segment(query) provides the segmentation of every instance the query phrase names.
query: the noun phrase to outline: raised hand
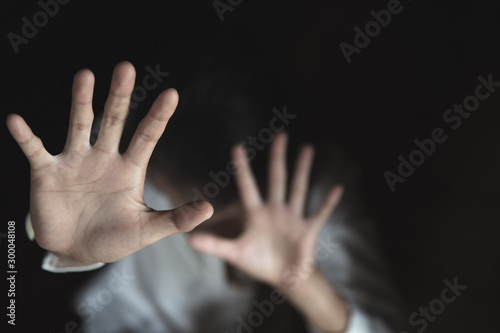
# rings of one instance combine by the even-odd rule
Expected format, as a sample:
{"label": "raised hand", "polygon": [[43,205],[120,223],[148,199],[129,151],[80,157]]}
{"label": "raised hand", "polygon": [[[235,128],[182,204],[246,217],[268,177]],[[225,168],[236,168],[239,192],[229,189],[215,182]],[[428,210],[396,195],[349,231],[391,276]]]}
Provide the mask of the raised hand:
{"label": "raised hand", "polygon": [[133,253],[169,235],[189,231],[212,215],[214,209],[206,202],[191,203],[169,211],[154,211],[146,206],[143,199],[144,186],[147,164],[155,146],[177,106],[178,96],[176,90],[170,89],[160,94],[145,117],[139,125],[126,152],[122,154],[117,150],[127,116],[135,79],[135,70],[129,62],[122,62],[115,68],[99,134],[96,144],[91,146],[89,141],[93,119],[92,100],[95,76],[88,70],[82,70],[75,75],[73,86],[69,129],[65,148],[61,154],[53,156],[46,151],[40,139],[34,135],[28,125],[20,116],[12,114],[7,117],[8,128],[28,159],[31,167],[30,215],[37,243],[43,248],[53,252],[59,256],[84,263],[113,262]]}
{"label": "raised hand", "polygon": [[285,201],[287,177],[285,157],[286,153],[287,137],[285,133],[278,133],[270,149],[268,201],[264,202],[260,195],[244,150],[240,145],[233,148],[233,158],[239,168],[236,178],[246,218],[244,232],[236,239],[227,239],[200,232],[191,235],[190,240],[192,246],[206,253],[220,257],[256,279],[282,289],[287,289],[284,276],[288,272],[292,272],[302,265],[309,264],[314,257],[315,244],[320,230],[329,217],[342,195],[343,190],[341,186],[333,187],[318,210],[308,217],[304,217],[304,209],[314,151],[311,146],[304,146],[299,154],[288,200]]}

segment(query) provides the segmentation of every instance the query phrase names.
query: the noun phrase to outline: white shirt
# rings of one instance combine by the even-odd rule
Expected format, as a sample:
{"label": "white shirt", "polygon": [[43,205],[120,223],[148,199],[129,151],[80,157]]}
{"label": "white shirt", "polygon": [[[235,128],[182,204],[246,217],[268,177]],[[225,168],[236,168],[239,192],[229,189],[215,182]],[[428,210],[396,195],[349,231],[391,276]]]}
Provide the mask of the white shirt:
{"label": "white shirt", "polygon": [[[273,320],[272,314],[268,317],[261,311],[260,316],[252,313],[252,303],[255,299],[256,282],[242,274],[236,281],[228,278],[226,265],[221,259],[198,252],[188,245],[186,234],[177,234],[163,239],[115,263],[106,265],[77,297],[75,303],[76,312],[82,316],[84,332],[218,332],[222,333],[247,332],[252,328],[252,324],[258,324],[260,317],[264,320]],[[354,205],[349,205],[349,198],[344,198],[320,233],[316,255],[318,266],[335,288],[349,303],[351,310],[347,333],[382,332],[394,332],[402,327],[401,302],[387,275],[387,267],[378,250],[374,227],[371,221],[360,215]],[[82,267],[75,263],[62,261],[49,252],[41,267],[52,272],[61,272],[94,269],[104,264]],[[165,195],[150,182],[146,180],[145,191],[145,201],[149,207],[159,210],[174,208]],[[326,189],[316,186],[311,192],[309,209],[319,205]],[[272,303],[277,308],[281,305]],[[270,295],[269,300],[276,299]]]}

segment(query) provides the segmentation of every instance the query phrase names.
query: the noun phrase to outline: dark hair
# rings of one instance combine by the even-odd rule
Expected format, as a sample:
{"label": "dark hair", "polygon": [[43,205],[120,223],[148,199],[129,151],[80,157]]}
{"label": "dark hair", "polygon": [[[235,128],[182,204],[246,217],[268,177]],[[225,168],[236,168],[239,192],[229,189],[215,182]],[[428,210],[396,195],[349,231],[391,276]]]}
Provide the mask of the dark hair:
{"label": "dark hair", "polygon": [[[155,150],[151,163],[152,168],[159,168],[177,188],[182,188],[190,192],[191,196],[195,197],[195,188],[214,204],[224,204],[238,197],[233,180],[223,186],[218,185],[216,196],[204,192],[205,186],[215,180],[209,175],[226,171],[230,156],[230,149],[232,145],[246,140],[249,135],[256,135],[259,130],[267,125],[271,108],[269,83],[261,84],[262,77],[256,78],[259,61],[251,63],[240,61],[236,64],[213,61],[199,62],[190,68],[171,74],[176,76],[173,86],[179,91],[179,104]],[[251,163],[259,181],[265,168],[261,157]]]}

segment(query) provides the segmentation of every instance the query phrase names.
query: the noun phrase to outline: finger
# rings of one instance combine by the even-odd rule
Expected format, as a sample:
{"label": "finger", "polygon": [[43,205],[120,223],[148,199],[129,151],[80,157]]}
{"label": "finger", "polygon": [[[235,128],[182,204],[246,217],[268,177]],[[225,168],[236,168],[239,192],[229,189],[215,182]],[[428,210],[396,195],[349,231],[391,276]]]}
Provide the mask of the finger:
{"label": "finger", "polygon": [[262,205],[262,200],[250,166],[246,152],[242,145],[238,145],[233,148],[232,152],[233,158],[237,166],[236,180],[238,188],[243,204],[246,209],[252,209],[261,205]]}
{"label": "finger", "polygon": [[145,169],[147,165],[156,144],[163,133],[168,122],[168,121],[174,112],[178,102],[178,95],[176,89],[168,89],[160,94],[145,117],[140,123],[136,131],[124,156],[135,164]]}
{"label": "finger", "polygon": [[119,147],[120,139],[122,134],[126,119],[128,115],[131,95],[134,88],[135,78],[135,70],[131,63],[127,62],[122,62],[117,65],[114,70],[108,98],[105,104],[103,117],[97,141],[94,147],[100,150],[108,152],[117,152]]}
{"label": "finger", "polygon": [[81,151],[90,148],[90,136],[93,118],[92,102],[94,85],[95,80],[92,72],[85,68],[77,73],[74,78],[72,94],[72,102],[70,116],[70,121],[65,149],[67,151]]}
{"label": "finger", "polygon": [[276,134],[270,150],[269,173],[269,201],[277,203],[282,203],[285,197],[287,173],[286,166],[286,150],[288,138],[284,132]]}
{"label": "finger", "polygon": [[189,242],[192,247],[206,254],[218,257],[230,263],[236,263],[237,245],[234,240],[225,239],[220,237],[204,233],[198,232],[193,234],[189,238]]}
{"label": "finger", "polygon": [[25,155],[28,159],[32,169],[37,169],[42,168],[52,162],[54,157],[46,151],[41,140],[33,134],[30,128],[26,123],[23,118],[16,114],[9,114],[7,118],[7,126],[11,134],[22,150]]}
{"label": "finger", "polygon": [[165,211],[153,211],[145,212],[141,219],[142,227],[142,233],[141,238],[143,247],[151,244],[165,237],[178,233],[191,231],[193,229],[198,225],[211,217],[213,213],[213,208],[208,202],[202,201],[198,201],[183,205],[173,210]]}
{"label": "finger", "polygon": [[343,194],[343,188],[341,185],[333,186],[329,192],[321,205],[317,211],[313,215],[308,218],[312,223],[311,228],[313,228],[315,232],[319,232],[328,219],[339,202]]}
{"label": "finger", "polygon": [[301,150],[297,159],[292,183],[291,185],[289,202],[291,209],[299,215],[303,214],[305,202],[307,194],[311,167],[314,155],[314,148],[310,145],[305,145]]}

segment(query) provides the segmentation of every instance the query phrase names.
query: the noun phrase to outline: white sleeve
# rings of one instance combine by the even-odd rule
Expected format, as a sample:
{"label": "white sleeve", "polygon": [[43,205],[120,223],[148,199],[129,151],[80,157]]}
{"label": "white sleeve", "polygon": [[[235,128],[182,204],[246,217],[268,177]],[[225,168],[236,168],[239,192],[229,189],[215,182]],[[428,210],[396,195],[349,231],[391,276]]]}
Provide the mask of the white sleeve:
{"label": "white sleeve", "polygon": [[[105,265],[104,263],[96,263],[90,265],[67,259],[63,259],[50,252],[47,252],[43,260],[42,265],[42,269],[47,271],[56,273],[75,272],[79,272],[93,270],[97,269]],[[25,226],[28,237],[32,242],[35,238],[34,232],[31,223],[30,215],[28,212],[26,219]]]}
{"label": "white sleeve", "polygon": [[75,272],[79,272],[93,270],[97,269],[105,265],[105,263],[97,263],[89,265],[87,264],[83,264],[79,262],[67,259],[62,259],[50,252],[47,252],[43,260],[42,265],[42,269],[52,272],[56,273]]}

